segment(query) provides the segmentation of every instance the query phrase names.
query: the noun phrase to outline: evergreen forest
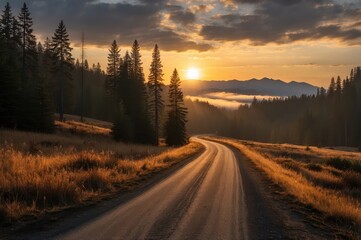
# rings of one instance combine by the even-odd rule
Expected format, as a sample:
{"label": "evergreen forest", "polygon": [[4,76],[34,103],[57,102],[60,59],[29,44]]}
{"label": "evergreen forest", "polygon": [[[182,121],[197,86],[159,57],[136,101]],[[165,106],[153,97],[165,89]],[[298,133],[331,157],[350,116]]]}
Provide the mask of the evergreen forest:
{"label": "evergreen forest", "polygon": [[[188,141],[185,128],[186,118],[186,112],[180,86],[180,80],[178,76],[175,81],[171,82],[168,100],[163,92],[164,87],[163,68],[159,47],[155,43],[148,82],[144,76],[139,43],[135,39],[130,52],[126,51],[122,57],[120,49],[115,40],[110,44],[106,71],[102,70],[99,63],[89,66],[87,59],[74,59],[72,53],[72,45],[65,24],[62,20],[55,26],[53,36],[46,38],[44,42],[37,41],[33,28],[33,23],[30,11],[25,2],[17,17],[13,13],[9,2],[1,13],[0,26],[0,127],[15,129],[50,133],[54,132],[55,115],[58,121],[66,121],[66,114],[79,115],[82,121],[84,116],[101,120],[113,122],[112,134],[115,140],[145,144],[159,145],[160,136],[173,141],[165,141],[170,145],[183,145]],[[172,126],[172,128],[165,127],[164,122]],[[174,128],[178,134],[175,135]]]}

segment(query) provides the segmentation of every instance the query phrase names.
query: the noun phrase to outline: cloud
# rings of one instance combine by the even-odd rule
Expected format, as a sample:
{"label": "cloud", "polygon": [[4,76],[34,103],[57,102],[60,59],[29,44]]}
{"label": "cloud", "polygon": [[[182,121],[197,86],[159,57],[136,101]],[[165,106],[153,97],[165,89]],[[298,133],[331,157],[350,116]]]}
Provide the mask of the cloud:
{"label": "cloud", "polygon": [[[73,43],[80,43],[81,32],[85,32],[86,43],[101,46],[108,46],[114,39],[123,45],[128,45],[137,39],[143,48],[151,49],[157,42],[162,50],[180,52],[189,50],[204,51],[212,50],[214,46],[220,46],[218,42],[237,41],[247,40],[252,45],[265,45],[270,43],[285,44],[305,40],[332,39],[349,45],[354,44],[361,44],[361,3],[357,0],[224,0],[220,1],[212,0],[112,0],[33,0],[28,3],[34,22],[35,32],[43,37],[52,36],[60,20],[64,20]],[[11,0],[12,10],[19,10],[24,0]],[[239,6],[229,8],[223,3]],[[0,1],[4,6],[6,1]]]}
{"label": "cloud", "polygon": [[[282,5],[293,5],[303,1],[304,0],[225,0],[223,1],[229,4],[241,4],[245,3],[252,4],[258,4],[266,2],[266,1],[276,3]],[[309,0],[309,2],[318,3],[324,2],[324,0]]]}
{"label": "cloud", "polygon": [[207,13],[214,9],[214,6],[209,4],[200,4],[198,5],[192,5],[188,7],[190,8],[188,8],[191,12],[196,13]]}
{"label": "cloud", "polygon": [[190,11],[188,10],[178,10],[170,13],[170,19],[174,22],[180,24],[187,25],[195,23],[196,19],[196,15]]}
{"label": "cloud", "polygon": [[322,38],[337,39],[345,42],[349,44],[355,44],[355,41],[361,39],[360,30],[357,26],[347,26],[348,22],[354,23],[361,20],[360,10],[358,4],[343,4],[327,0],[245,0],[232,0],[232,3],[242,4],[247,3],[253,4],[255,8],[252,14],[244,15],[237,13],[218,15],[214,17],[211,23],[203,26],[200,33],[206,40],[229,41],[248,40],[254,45],[264,45],[270,43],[288,43],[301,40],[317,40]]}
{"label": "cloud", "polygon": [[[121,2],[116,3],[102,2],[95,0],[52,0],[50,1],[40,0],[29,1],[28,5],[34,21],[35,32],[45,37],[47,36],[51,37],[60,20],[64,20],[72,42],[76,42],[84,31],[87,43],[100,46],[108,46],[115,38],[119,43],[128,45],[136,39],[140,42],[141,46],[150,49],[157,43],[162,50],[173,51],[185,51],[189,50],[206,51],[213,47],[208,44],[195,42],[172,29],[161,26],[161,22],[164,10],[167,9],[167,0],[149,0],[130,1],[133,3]],[[188,12],[179,12],[173,16],[175,20],[182,21],[187,21]],[[11,1],[12,9],[19,9],[21,5],[19,0]]]}

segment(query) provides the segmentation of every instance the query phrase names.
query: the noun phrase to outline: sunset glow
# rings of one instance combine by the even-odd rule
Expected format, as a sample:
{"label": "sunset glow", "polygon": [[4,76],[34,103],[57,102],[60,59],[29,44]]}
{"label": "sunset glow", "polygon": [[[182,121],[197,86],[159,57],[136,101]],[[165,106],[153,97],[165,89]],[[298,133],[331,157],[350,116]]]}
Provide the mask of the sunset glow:
{"label": "sunset glow", "polygon": [[[36,36],[42,41],[51,36],[60,19],[64,19],[73,48],[73,58],[81,58],[81,31],[85,34],[86,51],[85,56],[91,66],[99,62],[103,70],[106,70],[108,47],[114,39],[121,47],[122,58],[129,49],[136,38],[139,42],[143,58],[145,75],[147,76],[153,47],[157,43],[162,53],[165,81],[168,82],[174,68],[182,69],[179,76],[183,79],[196,79],[188,75],[188,68],[195,66],[202,69],[200,79],[205,80],[225,80],[236,79],[243,80],[266,77],[283,80],[287,82],[296,81],[327,87],[332,76],[339,75],[343,78],[349,74],[349,69],[359,64],[361,31],[359,14],[349,14],[360,8],[360,1],[352,0],[324,0],[322,5],[315,1],[291,1],[291,5],[284,1],[238,1],[234,0],[214,1],[201,0],[197,2],[172,0],[160,1],[155,7],[151,2],[110,0],[95,1],[90,4],[84,2],[74,5],[72,1],[44,2],[36,5],[36,1],[29,1],[29,7],[33,14]],[[12,0],[12,7],[17,15],[22,2]],[[100,13],[97,24],[90,24],[87,19],[93,19],[94,13]],[[119,27],[113,28],[114,21],[122,23]],[[296,11],[304,13],[299,15],[292,14]],[[71,14],[79,11],[83,14]],[[304,19],[308,15],[314,17]],[[1,1],[3,6],[7,1]],[[253,26],[248,31],[248,26]],[[276,14],[281,12],[286,14]]]}
{"label": "sunset glow", "polygon": [[200,76],[200,70],[196,68],[191,68],[187,70],[187,79],[190,80],[199,80]]}

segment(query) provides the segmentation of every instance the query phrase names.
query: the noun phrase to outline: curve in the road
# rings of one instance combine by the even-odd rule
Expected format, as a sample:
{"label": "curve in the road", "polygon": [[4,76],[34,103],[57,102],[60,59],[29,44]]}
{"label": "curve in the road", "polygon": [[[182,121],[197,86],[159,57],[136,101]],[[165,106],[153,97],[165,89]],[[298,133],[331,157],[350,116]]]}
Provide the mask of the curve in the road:
{"label": "curve in the road", "polygon": [[221,144],[197,138],[193,139],[202,143],[206,149],[203,154],[158,184],[129,201],[117,207],[113,210],[66,233],[55,238],[62,239],[191,239],[248,239],[247,210],[241,176],[236,158],[229,148]]}

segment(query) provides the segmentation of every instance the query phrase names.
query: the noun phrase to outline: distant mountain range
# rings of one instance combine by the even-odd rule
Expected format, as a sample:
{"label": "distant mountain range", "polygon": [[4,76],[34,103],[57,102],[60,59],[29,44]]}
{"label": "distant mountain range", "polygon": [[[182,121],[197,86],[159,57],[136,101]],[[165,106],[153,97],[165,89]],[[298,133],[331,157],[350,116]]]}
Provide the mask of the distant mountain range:
{"label": "distant mountain range", "polygon": [[293,81],[288,83],[280,80],[276,80],[268,78],[263,78],[261,79],[252,79],[243,81],[239,80],[234,80],[220,81],[222,80],[206,81],[200,80],[196,81],[184,80],[182,83],[182,88],[185,95],[201,95],[213,92],[225,92],[238,94],[251,95],[257,95],[280,96],[299,96],[303,94],[310,95],[317,93],[317,87],[307,83],[303,82],[297,82]]}

